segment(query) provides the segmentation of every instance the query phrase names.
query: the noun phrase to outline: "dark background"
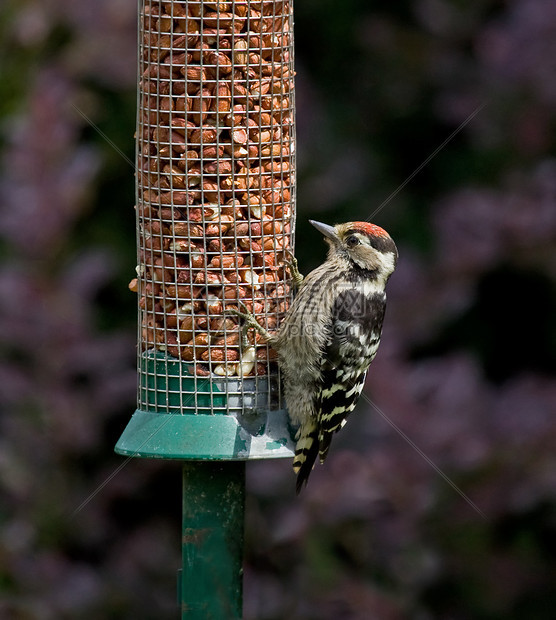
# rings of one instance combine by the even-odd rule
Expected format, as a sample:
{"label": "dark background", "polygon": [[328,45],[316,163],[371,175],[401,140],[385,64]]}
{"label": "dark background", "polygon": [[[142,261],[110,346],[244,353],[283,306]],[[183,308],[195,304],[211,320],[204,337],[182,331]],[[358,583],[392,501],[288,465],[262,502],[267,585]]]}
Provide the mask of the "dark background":
{"label": "dark background", "polygon": [[[305,273],[323,259],[325,248],[307,218],[331,222],[367,218],[483,103],[475,117],[372,220],[390,231],[402,255],[389,287],[389,304],[381,348],[369,376],[366,393],[376,408],[364,401],[336,440],[326,465],[316,469],[305,492],[296,500],[290,462],[283,460],[249,464],[246,539],[245,617],[250,620],[307,619],[448,620],[553,619],[556,606],[556,156],[556,4],[550,0],[369,2],[365,0],[296,0],[299,185],[297,253]],[[180,563],[180,470],[176,464],[120,458],[112,450],[135,407],[135,298],[126,288],[135,268],[133,169],[117,149],[134,159],[136,10],[133,0],[4,0],[0,7],[0,353],[0,617],[21,619],[176,618],[175,572]]]}

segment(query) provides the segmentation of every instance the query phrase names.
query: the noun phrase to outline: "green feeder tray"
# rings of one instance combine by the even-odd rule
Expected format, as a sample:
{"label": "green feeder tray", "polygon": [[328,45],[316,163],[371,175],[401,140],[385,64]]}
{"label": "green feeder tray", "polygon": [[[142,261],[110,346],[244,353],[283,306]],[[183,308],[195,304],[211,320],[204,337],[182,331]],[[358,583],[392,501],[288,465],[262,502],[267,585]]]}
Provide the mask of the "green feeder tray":
{"label": "green feeder tray", "polygon": [[272,458],[291,458],[294,453],[294,445],[291,438],[286,410],[272,407],[278,406],[278,382],[276,377],[201,377],[193,375],[193,366],[158,352],[149,351],[142,356],[141,362],[145,384],[141,386],[139,392],[141,407],[135,412],[115,447],[117,454],[133,457],[196,460],[242,460]]}

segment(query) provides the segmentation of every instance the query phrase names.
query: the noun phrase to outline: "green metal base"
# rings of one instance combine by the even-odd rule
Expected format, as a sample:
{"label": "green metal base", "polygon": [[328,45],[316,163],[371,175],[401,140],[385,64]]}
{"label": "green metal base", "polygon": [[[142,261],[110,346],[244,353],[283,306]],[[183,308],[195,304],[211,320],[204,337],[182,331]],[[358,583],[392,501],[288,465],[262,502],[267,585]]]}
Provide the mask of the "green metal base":
{"label": "green metal base", "polygon": [[242,460],[268,458],[291,458],[294,453],[294,446],[287,427],[287,414],[284,410],[258,413],[255,420],[242,420],[242,416],[222,415],[182,415],[145,412],[137,410],[114,448],[117,453],[126,456],[149,458],[204,460]]}
{"label": "green metal base", "polygon": [[192,366],[159,352],[148,351],[142,355],[140,367],[141,385],[139,402],[143,403],[131,419],[115,447],[116,452],[125,456],[190,460],[241,460],[271,458],[291,458],[294,454],[294,446],[289,429],[287,411],[278,408],[279,385],[276,377],[225,378],[221,377],[196,377]]}

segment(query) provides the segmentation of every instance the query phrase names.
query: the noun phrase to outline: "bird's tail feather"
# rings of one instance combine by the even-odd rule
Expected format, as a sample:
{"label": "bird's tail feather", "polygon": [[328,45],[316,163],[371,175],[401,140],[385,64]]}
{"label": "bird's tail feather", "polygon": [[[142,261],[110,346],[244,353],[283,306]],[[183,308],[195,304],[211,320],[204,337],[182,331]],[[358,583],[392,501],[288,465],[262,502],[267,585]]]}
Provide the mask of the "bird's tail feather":
{"label": "bird's tail feather", "polygon": [[297,475],[296,492],[298,495],[307,482],[310,474],[314,466],[317,457],[319,453],[318,428],[315,426],[308,431],[301,433],[296,445],[296,449],[293,464],[294,471]]}

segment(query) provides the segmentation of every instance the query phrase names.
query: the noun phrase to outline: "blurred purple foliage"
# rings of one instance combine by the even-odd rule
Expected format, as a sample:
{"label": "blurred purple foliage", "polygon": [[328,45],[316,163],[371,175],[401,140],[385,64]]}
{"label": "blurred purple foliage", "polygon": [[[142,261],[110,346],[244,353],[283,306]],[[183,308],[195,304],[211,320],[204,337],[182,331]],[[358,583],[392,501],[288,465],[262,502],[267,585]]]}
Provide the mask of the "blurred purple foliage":
{"label": "blurred purple foliage", "polygon": [[[296,500],[290,465],[285,461],[250,463],[246,537],[245,619],[449,620],[552,619],[556,602],[556,206],[556,10],[551,0],[473,1],[424,0],[370,5],[362,0],[306,0],[296,5],[299,162],[298,255],[305,272],[323,258],[305,221],[314,215],[326,222],[367,218],[481,103],[487,105],[413,180],[372,218],[396,238],[402,259],[389,287],[389,305],[381,349],[368,377],[367,398],[335,441],[325,468],[317,467],[305,492]],[[180,473],[176,465],[122,460],[111,452],[133,409],[135,398],[135,301],[125,288],[134,268],[133,172],[126,161],[86,121],[87,116],[129,157],[133,157],[136,5],[125,1],[46,0],[21,3],[9,0],[0,7],[0,163],[0,491],[0,614],[3,618],[176,618],[174,576],[179,565]]]}

